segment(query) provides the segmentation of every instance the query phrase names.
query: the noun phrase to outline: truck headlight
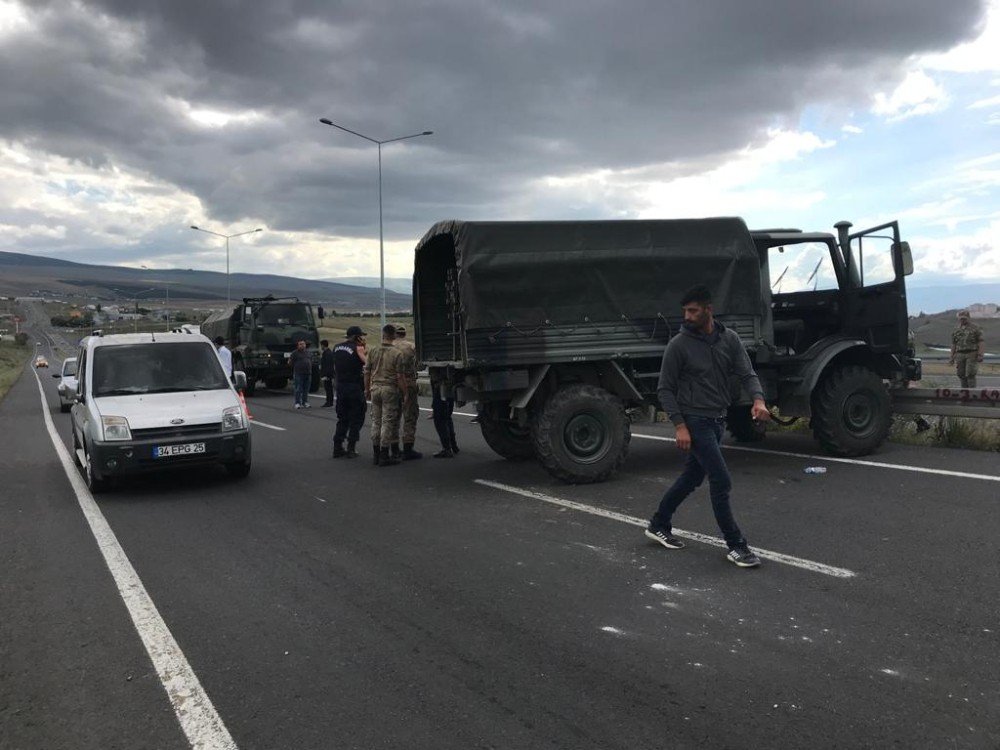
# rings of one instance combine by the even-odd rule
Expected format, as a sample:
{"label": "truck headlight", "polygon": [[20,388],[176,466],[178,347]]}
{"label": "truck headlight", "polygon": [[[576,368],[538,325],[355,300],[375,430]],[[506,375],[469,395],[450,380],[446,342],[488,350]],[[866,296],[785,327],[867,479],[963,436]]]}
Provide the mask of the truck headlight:
{"label": "truck headlight", "polygon": [[239,406],[233,406],[224,410],[222,418],[222,432],[243,429],[245,428],[245,423],[242,408]]}
{"label": "truck headlight", "polygon": [[119,416],[102,416],[102,423],[104,438],[105,441],[122,441],[131,440],[132,437],[127,419]]}

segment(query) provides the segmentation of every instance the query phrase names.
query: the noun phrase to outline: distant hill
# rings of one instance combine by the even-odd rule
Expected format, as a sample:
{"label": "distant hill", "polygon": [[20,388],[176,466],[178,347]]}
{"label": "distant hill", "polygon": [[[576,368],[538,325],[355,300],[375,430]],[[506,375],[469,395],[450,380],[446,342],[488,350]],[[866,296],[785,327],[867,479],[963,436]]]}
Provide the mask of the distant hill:
{"label": "distant hill", "polygon": [[[227,275],[219,272],[173,269],[138,269],[116,266],[90,265],[59,259],[0,251],[0,296],[38,296],[68,299],[122,300],[138,294],[142,298],[159,299],[166,296],[167,286],[171,300],[219,303],[226,300]],[[374,311],[380,309],[380,289],[342,283],[266,274],[233,273],[230,277],[232,299],[237,300],[245,296],[294,296],[339,312]],[[389,310],[409,310],[411,306],[410,294],[392,291],[387,284],[386,301]]]}
{"label": "distant hill", "polygon": [[[380,277],[339,277],[335,278],[322,279],[329,282],[365,287],[379,288],[380,284]],[[385,287],[387,291],[393,291],[408,295],[411,295],[412,285],[412,279],[408,277],[407,278],[393,277],[385,277]]]}
{"label": "distant hill", "polygon": [[[957,325],[957,309],[931,315],[923,315],[910,318],[910,328],[918,345],[947,347],[951,347],[951,336]],[[1000,318],[990,318],[988,319],[973,319],[972,322],[983,330],[987,353],[1000,354]]]}

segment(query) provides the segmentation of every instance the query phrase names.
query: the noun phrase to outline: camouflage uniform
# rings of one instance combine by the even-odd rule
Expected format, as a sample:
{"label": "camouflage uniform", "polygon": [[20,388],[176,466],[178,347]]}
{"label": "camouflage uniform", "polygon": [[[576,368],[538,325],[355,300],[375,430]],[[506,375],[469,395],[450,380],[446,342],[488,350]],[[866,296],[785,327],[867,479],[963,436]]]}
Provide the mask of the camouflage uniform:
{"label": "camouflage uniform", "polygon": [[982,329],[970,323],[966,326],[961,325],[953,332],[952,339],[955,353],[954,357],[957,375],[963,388],[975,388],[978,369],[978,358],[979,346],[982,341]]}
{"label": "camouflage uniform", "polygon": [[402,352],[392,344],[382,342],[379,347],[369,352],[367,366],[371,379],[371,399],[372,411],[371,434],[373,443],[377,446],[388,446],[396,444],[399,436],[400,406],[400,393],[397,383],[397,374],[400,370]]}
{"label": "camouflage uniform", "polygon": [[409,396],[408,404],[402,404],[402,393],[400,398],[403,424],[402,433],[402,443],[412,445],[415,441],[416,428],[419,414],[416,355],[414,344],[406,339],[396,339],[393,344],[402,352],[401,368],[407,383],[407,389]]}

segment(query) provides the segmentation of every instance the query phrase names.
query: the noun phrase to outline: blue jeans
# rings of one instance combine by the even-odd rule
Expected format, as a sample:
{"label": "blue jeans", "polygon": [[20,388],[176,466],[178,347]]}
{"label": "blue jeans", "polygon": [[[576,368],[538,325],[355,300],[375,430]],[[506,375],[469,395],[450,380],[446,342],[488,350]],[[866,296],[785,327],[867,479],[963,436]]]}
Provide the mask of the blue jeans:
{"label": "blue jeans", "polygon": [[721,443],[724,419],[687,415],[684,419],[692,439],[692,446],[681,474],[664,495],[650,523],[651,527],[671,531],[671,520],[674,513],[683,501],[708,477],[711,501],[717,523],[729,548],[745,547],[747,543],[733,517],[730,505],[731,478],[721,452]]}
{"label": "blue jeans", "polygon": [[293,374],[293,383],[295,404],[305,405],[307,402],[309,389],[311,385],[311,373],[297,373]]}

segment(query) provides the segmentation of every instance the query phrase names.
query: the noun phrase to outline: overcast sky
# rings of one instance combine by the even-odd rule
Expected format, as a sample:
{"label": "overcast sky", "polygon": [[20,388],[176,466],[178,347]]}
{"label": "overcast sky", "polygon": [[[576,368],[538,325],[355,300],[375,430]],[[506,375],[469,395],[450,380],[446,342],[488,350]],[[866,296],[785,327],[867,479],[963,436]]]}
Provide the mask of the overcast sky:
{"label": "overcast sky", "polygon": [[740,214],[752,225],[828,230],[841,218],[866,226],[898,218],[916,254],[918,283],[1000,280],[1000,1],[986,0],[845,0],[817,3],[800,0],[580,0],[485,1],[181,0],[0,0],[0,248],[85,262],[226,270],[223,241],[187,228],[193,223],[225,234],[261,227],[265,231],[232,241],[232,270],[321,278],[378,275],[377,149],[365,140],[319,123],[320,116],[379,140],[430,130],[435,134],[382,147],[387,276],[410,276],[413,245],[432,223],[444,219],[666,218]]}

